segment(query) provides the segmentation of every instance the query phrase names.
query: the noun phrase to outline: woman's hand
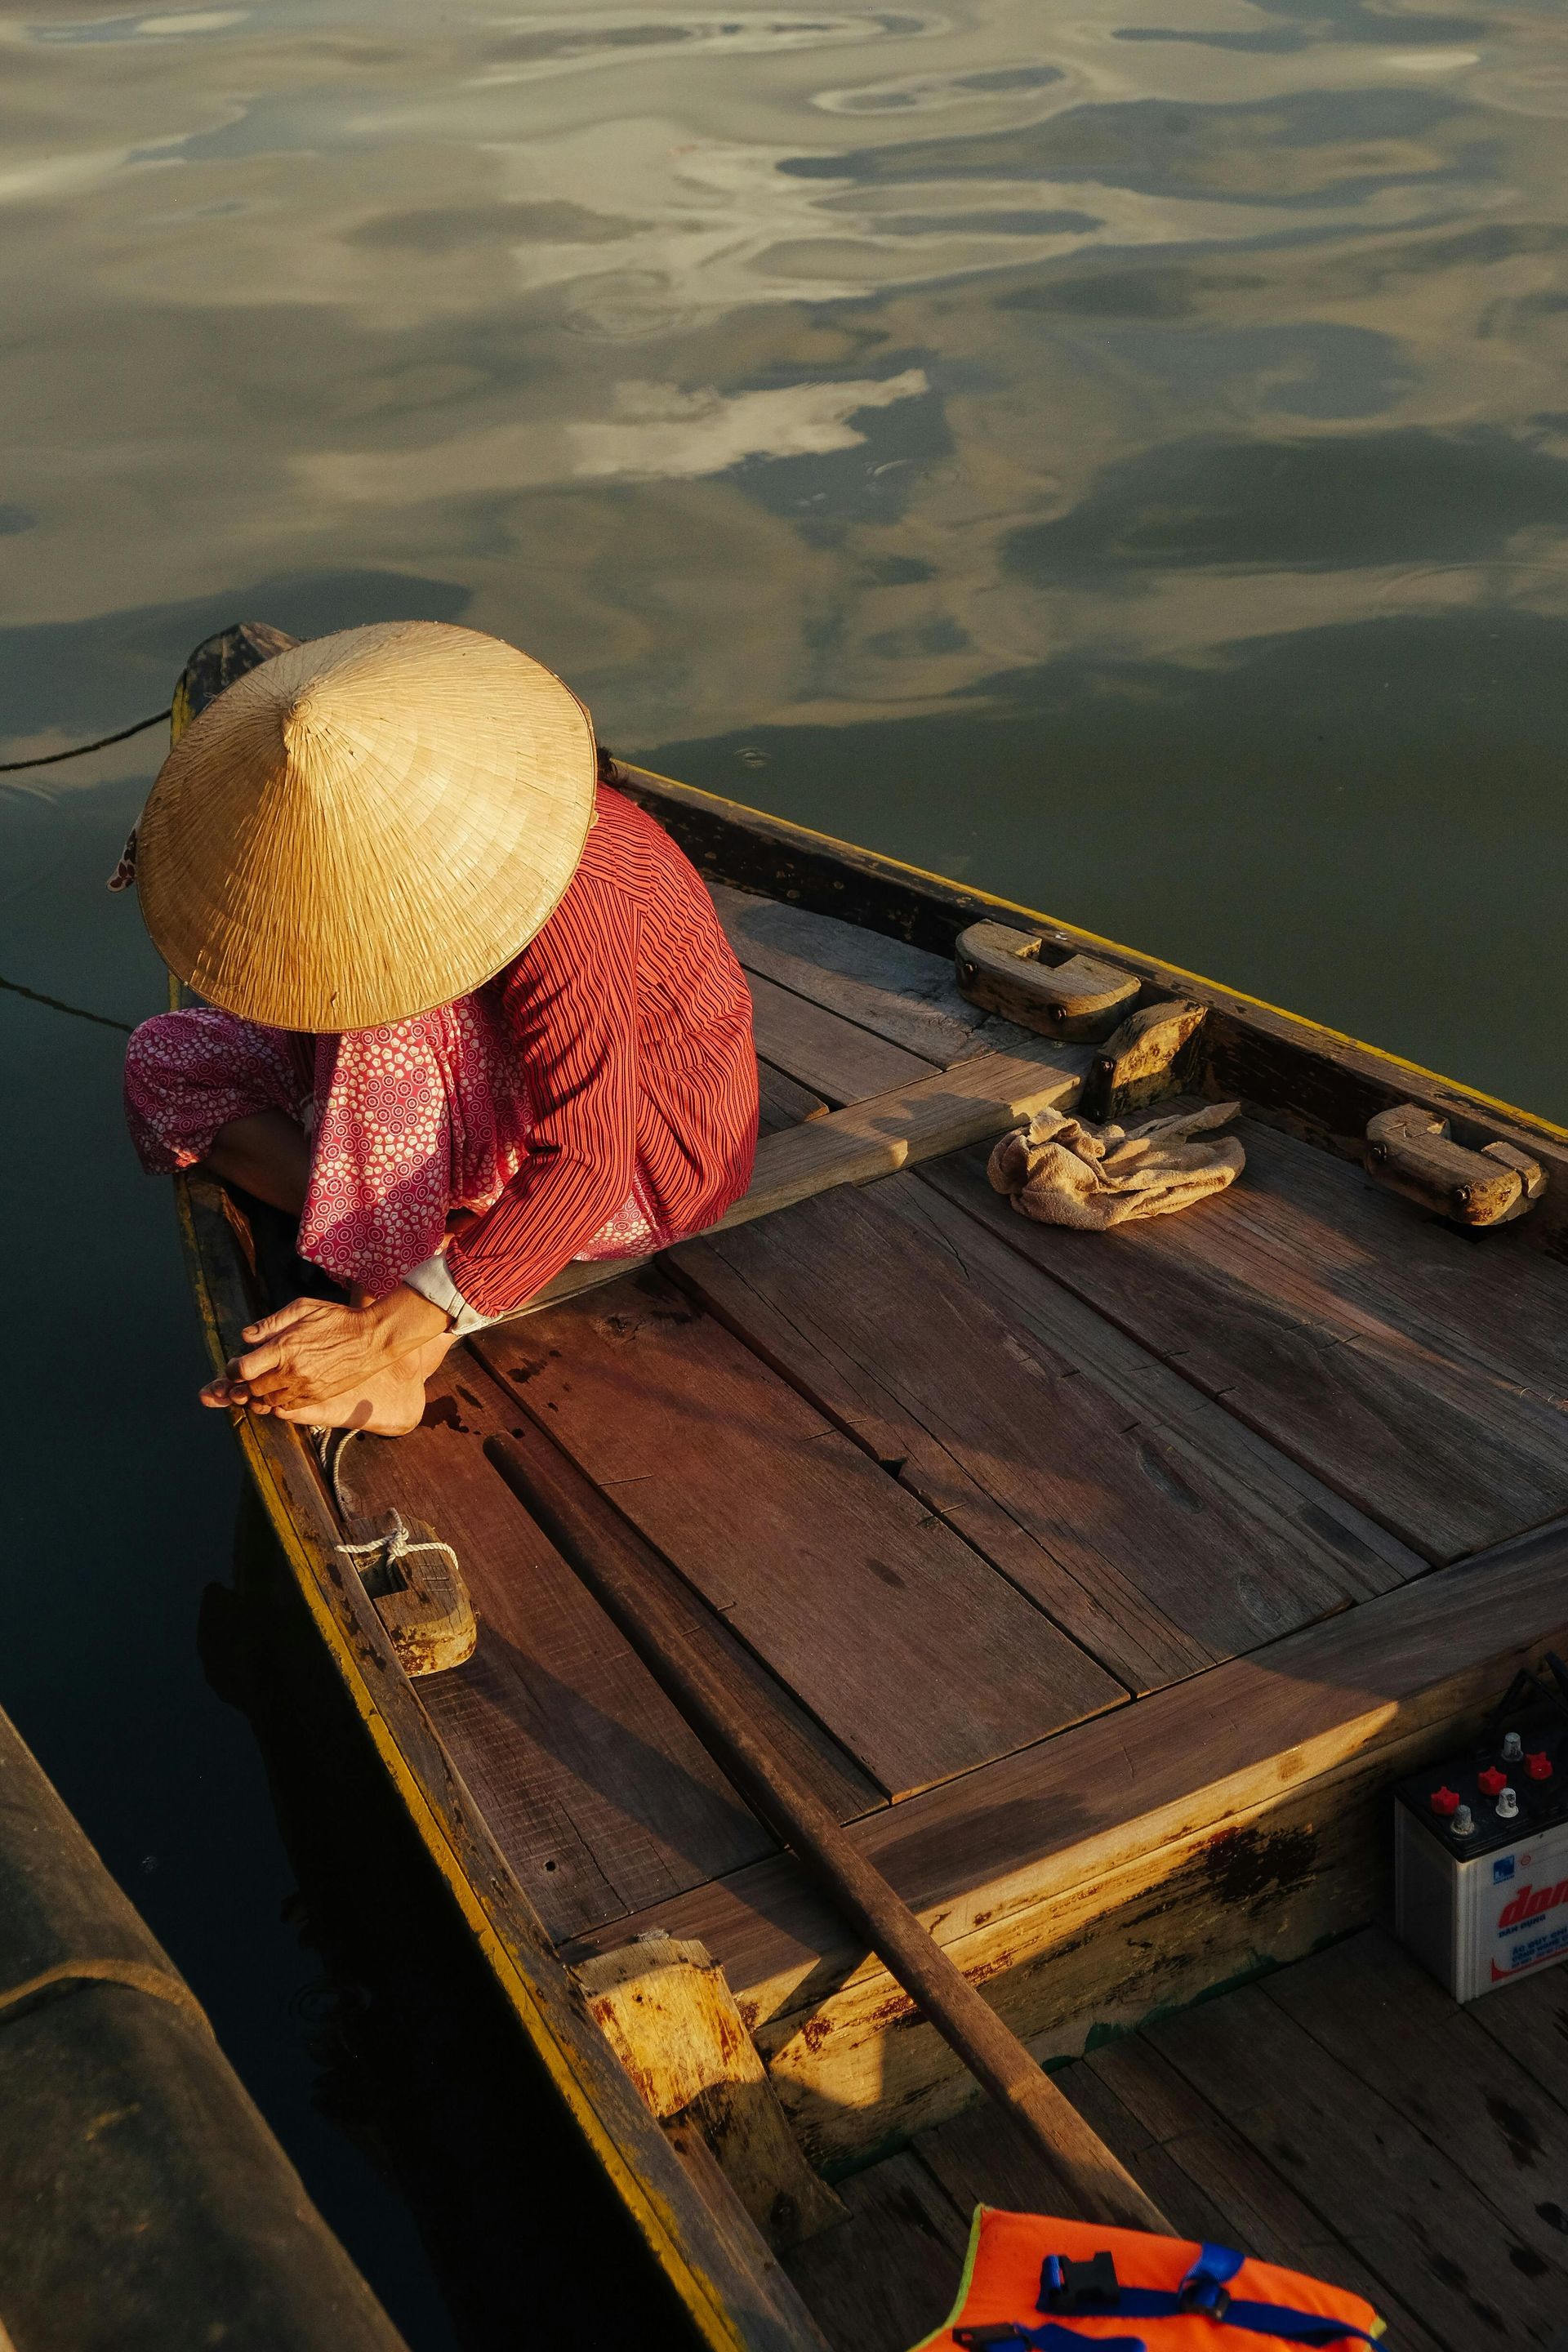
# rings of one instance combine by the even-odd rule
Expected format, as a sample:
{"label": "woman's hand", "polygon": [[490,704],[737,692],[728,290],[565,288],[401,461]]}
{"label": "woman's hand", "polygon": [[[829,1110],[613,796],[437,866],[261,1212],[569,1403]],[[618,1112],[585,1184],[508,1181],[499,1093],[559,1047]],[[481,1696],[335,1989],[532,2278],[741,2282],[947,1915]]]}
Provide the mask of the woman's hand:
{"label": "woman's hand", "polygon": [[201,1402],[211,1407],[237,1407],[293,1420],[346,1421],[359,1400],[372,1410],[382,1390],[413,1368],[402,1362],[446,1334],[448,1321],[442,1309],[402,1285],[384,1298],[361,1308],[312,1298],[300,1298],[244,1329],[249,1349],[228,1362],[225,1375],[201,1390]]}

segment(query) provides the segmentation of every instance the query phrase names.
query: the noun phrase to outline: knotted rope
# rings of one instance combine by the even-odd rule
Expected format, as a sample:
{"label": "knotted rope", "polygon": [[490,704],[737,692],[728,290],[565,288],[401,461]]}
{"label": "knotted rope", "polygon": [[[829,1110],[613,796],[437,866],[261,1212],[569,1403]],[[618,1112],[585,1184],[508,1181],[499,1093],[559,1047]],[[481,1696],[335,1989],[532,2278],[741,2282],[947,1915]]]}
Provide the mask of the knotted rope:
{"label": "knotted rope", "polygon": [[420,1553],[435,1551],[445,1554],[455,1575],[461,1573],[456,1551],[448,1544],[435,1538],[414,1541],[399,1511],[394,1506],[390,1513],[394,1523],[392,1529],[368,1541],[355,1544],[339,1543],[333,1549],[351,1560],[379,1552],[384,1565],[390,1566]]}
{"label": "knotted rope", "polygon": [[[398,1508],[391,1507],[392,1528],[366,1541],[356,1543],[337,1542],[333,1549],[352,1561],[379,1554],[383,1564],[389,1568],[420,1553],[437,1552],[446,1556],[454,1575],[460,1579],[461,1571],[457,1553],[450,1545],[434,1538],[415,1540]],[[341,1465],[349,1444],[360,1433],[353,1429],[334,1431],[316,1428],[312,1432],[321,1466],[329,1481],[332,1496],[342,1518],[352,1516],[341,1482]]]}

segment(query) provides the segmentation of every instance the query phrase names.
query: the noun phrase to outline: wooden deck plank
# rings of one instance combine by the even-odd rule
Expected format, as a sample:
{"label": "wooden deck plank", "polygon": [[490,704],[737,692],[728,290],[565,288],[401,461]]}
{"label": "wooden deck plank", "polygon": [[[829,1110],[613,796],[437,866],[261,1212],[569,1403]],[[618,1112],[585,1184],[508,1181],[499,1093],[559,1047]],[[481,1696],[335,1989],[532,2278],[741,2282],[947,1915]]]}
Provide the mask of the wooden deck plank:
{"label": "wooden deck plank", "polygon": [[1122,1689],[963,1542],[823,1419],[735,1339],[658,1276],[644,1275],[535,1319],[495,1328],[475,1344],[484,1360],[535,1418],[890,1796],[900,1796],[975,1766],[1123,1698]]}
{"label": "wooden deck plank", "polygon": [[[482,1454],[486,1438],[506,1433],[517,1418],[503,1393],[465,1350],[455,1352],[432,1382],[425,1424],[393,1444],[360,1438],[343,1458],[342,1485],[356,1507],[375,1513],[393,1506],[432,1525],[456,1549],[481,1623],[477,1653],[467,1666],[421,1681],[418,1696],[548,1930],[558,1939],[584,1931],[773,1851],[774,1843],[740,1800],[651,1676]],[[716,1620],[702,1612],[693,1634],[721,1650],[726,1671],[744,1678],[752,1699],[825,1799],[847,1818],[881,1802],[880,1791],[796,1708]],[[691,1620],[699,1610],[672,1578]]]}
{"label": "wooden deck plank", "polygon": [[835,1105],[845,1105],[884,1093],[932,1074],[931,1062],[763,977],[747,974],[753,1007],[753,1030],[758,1055]]}
{"label": "wooden deck plank", "polygon": [[[1469,2007],[1467,2013],[1502,2050],[1509,2052],[1561,2105],[1568,2111],[1568,1969],[1557,1966],[1494,1990]],[[1568,2192],[1558,2200],[1568,2209]]]}
{"label": "wooden deck plank", "polygon": [[[1012,1292],[983,1295],[950,1250],[896,1212],[899,1193],[921,1193],[907,1175],[857,1193],[829,1193],[772,1218],[686,1245],[672,1260],[679,1278],[834,1420],[958,1529],[1119,1677],[1142,1691],[1267,1641],[1365,1595],[1367,1587],[1313,1531],[1273,1507],[1236,1466],[1158,1413],[1134,1408],[1047,1328],[1056,1286],[1011,1255]],[[1226,1416],[1215,1412],[1212,1435],[1224,1439]]]}
{"label": "wooden deck plank", "polygon": [[825,1115],[830,1108],[823,1097],[767,1062],[759,1059],[758,1068],[761,1133],[773,1133]]}
{"label": "wooden deck plank", "polygon": [[749,976],[761,976],[943,1066],[1005,1043],[1017,1043],[1026,1033],[1014,1024],[995,1020],[963,996],[958,988],[953,961],[853,924],[712,882],[710,889],[731,945]]}
{"label": "wooden deck plank", "polygon": [[[1134,2129],[1145,2130],[1168,2166],[1177,2207],[1165,2209],[1182,2228],[1344,2287],[1369,2302],[1389,2324],[1389,2342],[1402,2352],[1449,2352],[1275,2168],[1237,2133],[1223,2113],[1203,2099],[1141,2035],[1119,2040],[1063,2074],[1063,2086],[1098,2124],[1112,2113],[1088,2095],[1092,2083],[1100,2100],[1113,2100]],[[1194,2228],[1205,2209],[1216,2218],[1220,2227]]]}
{"label": "wooden deck plank", "polygon": [[[989,1189],[978,1153],[931,1165],[922,1176],[1026,1257],[1148,1347],[1313,1474],[1432,1559],[1451,1560],[1568,1508],[1568,1417],[1554,1402],[1493,1370],[1466,1345],[1462,1322],[1440,1339],[1431,1283],[1417,1314],[1407,1298],[1399,1244],[1383,1221],[1410,1213],[1351,1167],[1253,1122],[1244,1122],[1249,1168],[1232,1190],[1186,1213],[1127,1226],[1111,1235],[1082,1234],[1031,1223]],[[1457,1234],[1440,1238],[1454,1250],[1467,1312],[1481,1313],[1489,1294],[1504,1328],[1516,1286],[1500,1258],[1488,1275],[1487,1244],[1510,1252],[1506,1233],[1474,1243]],[[1558,1270],[1531,1258],[1534,1278],[1550,1277],[1555,1296]]]}
{"label": "wooden deck plank", "polygon": [[[1373,1918],[1387,1893],[1386,1786],[1477,1725],[1518,1663],[1561,1641],[1568,1618],[1568,1528],[1425,1578],[853,1825],[851,1835],[1041,2056],[1077,2054],[1092,2030],[1130,2026],[1272,1957],[1293,1958]],[[954,2064],[926,2025],[905,2018],[891,1983],[783,1856],[640,1914],[619,1933],[658,1927],[702,1940],[725,1968],[797,2126],[824,2155],[872,2146],[879,2131],[936,2121],[962,2102]]]}
{"label": "wooden deck plank", "polygon": [[806,2241],[784,2258],[785,2270],[837,2352],[903,2352],[939,2326],[954,2303],[967,2238],[967,2223],[924,2167],[911,2155],[899,2154],[843,2182],[839,2192],[849,2212],[847,2222]]}
{"label": "wooden deck plank", "polygon": [[1248,1988],[1150,2026],[1148,2039],[1381,2279],[1453,2352],[1470,2352],[1478,2343],[1550,2345],[1561,2323],[1568,2268],[1560,2252],[1546,2260],[1474,2190],[1465,2173],[1393,2104],[1326,2050],[1260,1988]]}
{"label": "wooden deck plank", "polygon": [[1125,1399],[1130,1412],[1182,1430],[1217,1474],[1231,1477],[1334,1554],[1348,1588],[1366,1595],[1384,1591],[1426,1570],[1424,1558],[1233,1415],[1110,1320],[1057,1282],[1020,1280],[1020,1260],[1001,1237],[931,1186],[897,1181],[879,1187],[876,1197],[942,1247],[997,1312],[1016,1320],[1049,1349],[1091,1370],[1104,1386]]}
{"label": "wooden deck plank", "polygon": [[1371,1929],[1266,1981],[1262,1989],[1279,2008],[1363,2083],[1380,2093],[1454,2162],[1506,2222],[1517,2242],[1568,2270],[1568,2115],[1536,2080],[1533,2059],[1521,2064],[1508,2053],[1468,2010],[1458,2007],[1390,1937]]}

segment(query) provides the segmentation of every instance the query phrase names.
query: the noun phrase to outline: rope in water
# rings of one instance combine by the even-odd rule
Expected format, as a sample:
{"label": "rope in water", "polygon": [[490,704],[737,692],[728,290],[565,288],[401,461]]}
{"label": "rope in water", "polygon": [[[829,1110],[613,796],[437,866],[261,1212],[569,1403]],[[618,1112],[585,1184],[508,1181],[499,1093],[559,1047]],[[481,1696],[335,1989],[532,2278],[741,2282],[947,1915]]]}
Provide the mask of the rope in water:
{"label": "rope in water", "polygon": [[26,760],[0,762],[0,773],[13,773],[67,761],[126,740],[170,719],[172,715],[171,706],[127,728],[92,741],[52,753]]}
{"label": "rope in water", "polygon": [[128,1034],[132,1032],[134,1024],[80,1007],[0,976],[0,989],[51,1009]]}

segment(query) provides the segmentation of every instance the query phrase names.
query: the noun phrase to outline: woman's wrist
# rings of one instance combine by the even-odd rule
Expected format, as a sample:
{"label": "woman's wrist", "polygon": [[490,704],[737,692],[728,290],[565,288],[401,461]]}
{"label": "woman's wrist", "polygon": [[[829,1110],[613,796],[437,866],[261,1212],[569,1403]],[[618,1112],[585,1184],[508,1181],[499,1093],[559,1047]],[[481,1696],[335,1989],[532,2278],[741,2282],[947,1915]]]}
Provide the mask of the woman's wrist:
{"label": "woman's wrist", "polygon": [[376,1344],[389,1356],[395,1357],[411,1351],[448,1332],[451,1325],[446,1310],[402,1283],[365,1311],[373,1319]]}

